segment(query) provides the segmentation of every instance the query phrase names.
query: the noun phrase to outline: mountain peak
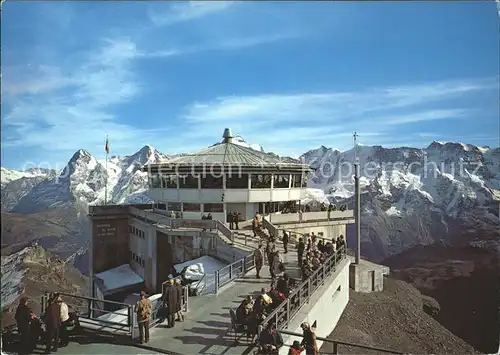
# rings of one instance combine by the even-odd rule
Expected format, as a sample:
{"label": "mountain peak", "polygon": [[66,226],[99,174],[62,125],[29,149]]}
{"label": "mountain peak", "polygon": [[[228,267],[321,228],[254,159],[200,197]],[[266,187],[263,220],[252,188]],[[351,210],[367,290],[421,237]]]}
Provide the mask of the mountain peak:
{"label": "mountain peak", "polygon": [[79,149],[81,150],[76,151],[72,157],[69,161],[69,163],[73,163],[78,161],[82,159],[88,162],[93,158],[91,154],[86,150],[84,149]]}

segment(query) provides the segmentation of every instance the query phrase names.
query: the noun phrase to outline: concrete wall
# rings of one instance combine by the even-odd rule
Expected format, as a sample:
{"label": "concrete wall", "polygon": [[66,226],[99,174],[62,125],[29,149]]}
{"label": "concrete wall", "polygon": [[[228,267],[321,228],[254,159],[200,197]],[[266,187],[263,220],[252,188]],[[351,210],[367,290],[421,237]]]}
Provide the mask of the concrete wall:
{"label": "concrete wall", "polygon": [[[129,240],[129,220],[128,213],[124,214],[118,214],[107,216],[89,216],[91,220],[92,240],[92,275],[128,263],[130,259]],[[125,212],[129,209],[124,209]]]}
{"label": "concrete wall", "polygon": [[[336,272],[327,280],[327,285],[315,292],[308,305],[301,309],[290,324],[287,330],[302,334],[300,326],[303,322],[307,322],[312,325],[314,321],[317,321],[316,335],[320,337],[328,337],[330,333],[334,330],[341,316],[349,301],[349,267],[350,263],[349,259],[345,259],[337,268]],[[291,345],[295,339],[301,341],[301,339],[288,335],[283,335],[284,344]],[[288,354],[289,347],[285,346],[280,351],[280,355],[284,355]],[[322,345],[322,341],[318,341],[318,348]]]}
{"label": "concrete wall", "polygon": [[149,188],[148,195],[153,201],[170,202],[179,202],[220,203],[222,200],[222,194],[224,194],[224,201],[236,203],[241,202],[271,202],[299,200],[304,199],[306,188],[300,188],[252,189],[177,189]]}
{"label": "concrete wall", "polygon": [[220,238],[215,238],[215,249],[208,254],[217,258],[230,264],[231,263],[249,255],[251,252],[239,249],[234,246],[227,243]]}
{"label": "concrete wall", "polygon": [[330,221],[334,221],[334,220],[354,218],[354,212],[351,210],[344,211],[331,211],[329,215],[327,211],[312,212],[296,213],[273,214],[270,216],[272,223],[276,224],[285,223],[300,222],[302,223],[310,221],[328,221],[328,216],[330,216]]}

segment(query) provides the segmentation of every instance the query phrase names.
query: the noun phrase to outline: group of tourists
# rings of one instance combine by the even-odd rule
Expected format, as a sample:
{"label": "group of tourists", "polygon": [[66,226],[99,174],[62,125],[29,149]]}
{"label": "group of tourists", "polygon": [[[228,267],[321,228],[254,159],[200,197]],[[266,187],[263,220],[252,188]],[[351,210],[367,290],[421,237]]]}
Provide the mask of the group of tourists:
{"label": "group of tourists", "polygon": [[229,228],[232,230],[239,230],[239,223],[242,218],[241,215],[241,213],[233,212],[229,212],[227,215],[227,220],[229,224]]}
{"label": "group of tourists", "polygon": [[45,341],[46,349],[46,353],[57,352],[59,347],[66,347],[69,343],[69,332],[73,329],[78,326],[78,320],[75,313],[69,311],[69,307],[58,293],[54,293],[49,296],[45,312],[39,319],[28,305],[29,301],[28,297],[22,297],[16,310],[15,317],[20,338],[20,353],[25,354],[31,353],[36,347],[39,340]]}
{"label": "group of tourists", "polygon": [[[249,335],[256,334],[258,325],[283,302],[287,299],[298,283],[286,273],[286,269],[276,244],[276,240],[272,235],[266,242],[266,247],[260,242],[254,253],[254,258],[256,269],[256,277],[260,278],[261,270],[267,260],[271,277],[271,286],[269,290],[263,289],[255,299],[251,296],[247,296],[241,303],[236,311],[236,317],[238,324],[245,325]],[[345,240],[342,235],[329,241],[319,237],[313,233],[300,237],[296,245],[299,266],[302,273],[302,281],[304,281],[328,259],[336,250],[340,250],[345,244]],[[278,352],[279,348],[283,346],[283,341],[279,333],[277,324],[270,322],[257,339],[260,353],[272,354]],[[303,342],[294,342],[289,351],[289,355],[298,355],[305,350],[307,355],[315,355],[319,354],[313,327],[306,323],[301,325],[303,332]],[[288,252],[289,234],[284,230],[282,239],[285,254]]]}
{"label": "group of tourists", "polygon": [[310,237],[306,235],[306,242],[300,237],[297,244],[298,262],[301,269],[303,282],[316,270],[320,267],[322,263],[326,261],[330,256],[334,254],[336,250],[340,250],[345,244],[345,240],[342,234],[338,238],[334,238],[326,243],[324,239],[319,239],[313,232]]}

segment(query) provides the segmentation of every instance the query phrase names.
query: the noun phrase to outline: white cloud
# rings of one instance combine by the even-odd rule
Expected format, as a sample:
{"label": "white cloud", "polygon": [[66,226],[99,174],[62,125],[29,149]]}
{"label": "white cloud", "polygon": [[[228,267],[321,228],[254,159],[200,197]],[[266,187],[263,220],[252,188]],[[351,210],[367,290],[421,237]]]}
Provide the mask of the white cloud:
{"label": "white cloud", "polygon": [[149,17],[154,24],[158,26],[166,26],[182,22],[198,19],[224,11],[234,4],[234,2],[228,1],[188,1],[190,2],[178,3],[169,6],[168,10],[159,13],[155,11],[149,11]]}
{"label": "white cloud", "polygon": [[[162,134],[121,123],[114,113],[114,106],[125,103],[140,94],[140,84],[133,72],[131,66],[137,52],[134,44],[127,40],[106,40],[100,48],[93,49],[75,67],[79,70],[64,72],[59,68],[36,68],[27,74],[37,78],[37,81],[23,81],[24,78],[13,78],[8,68],[4,69],[8,76],[8,84],[3,87],[12,96],[8,103],[13,109],[3,117],[5,125],[14,129],[16,136],[3,142],[5,147],[36,147],[48,151],[72,151],[83,147],[88,149],[103,146],[105,134],[109,134],[113,143],[112,148],[119,151],[129,146],[131,141],[140,140],[145,143],[147,138]],[[49,83],[44,86],[38,83]]]}
{"label": "white cloud", "polygon": [[[408,86],[384,88],[372,88],[356,92],[336,92],[285,94],[267,94],[251,96],[240,96],[222,97],[206,102],[196,102],[187,107],[184,118],[198,129],[186,134],[193,139],[218,139],[224,127],[230,127],[250,142],[262,144],[267,149],[289,154],[298,153],[324,143],[342,149],[352,146],[352,132],[364,130],[360,136],[364,144],[379,144],[384,141],[390,141],[396,127],[430,121],[450,119],[461,119],[471,114],[472,110],[455,108],[456,101],[465,95],[497,87],[488,80],[472,80],[468,82],[451,81]],[[423,136],[414,135],[404,138],[408,142],[423,141]],[[436,104],[453,107],[439,109],[431,108]]]}

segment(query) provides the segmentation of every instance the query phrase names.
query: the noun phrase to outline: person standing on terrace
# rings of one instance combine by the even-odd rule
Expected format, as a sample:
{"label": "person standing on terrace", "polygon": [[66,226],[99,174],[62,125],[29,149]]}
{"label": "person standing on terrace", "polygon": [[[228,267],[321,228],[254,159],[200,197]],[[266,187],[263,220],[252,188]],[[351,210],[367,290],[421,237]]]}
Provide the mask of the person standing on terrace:
{"label": "person standing on terrace", "polygon": [[254,252],[254,259],[256,270],[256,278],[260,278],[260,271],[262,268],[264,260],[264,256],[262,250],[262,246],[260,243],[257,248]]}
{"label": "person standing on terrace", "polygon": [[150,318],[152,314],[152,302],[146,297],[146,293],[142,290],[140,294],[140,299],[137,303],[136,308],[140,340],[141,344],[147,343],[149,340],[149,326]]}

